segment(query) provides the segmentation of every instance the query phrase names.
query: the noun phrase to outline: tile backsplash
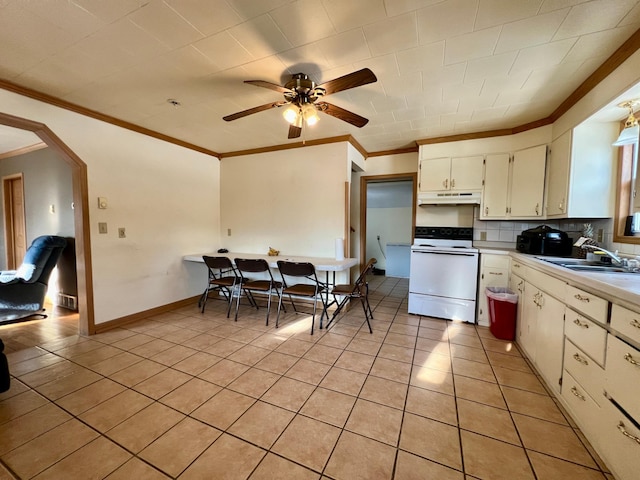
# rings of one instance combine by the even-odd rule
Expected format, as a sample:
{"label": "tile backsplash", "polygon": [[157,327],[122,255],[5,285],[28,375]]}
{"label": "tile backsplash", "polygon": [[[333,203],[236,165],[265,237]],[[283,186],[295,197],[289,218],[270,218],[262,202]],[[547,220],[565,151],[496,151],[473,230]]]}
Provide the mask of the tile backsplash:
{"label": "tile backsplash", "polygon": [[[536,227],[543,224],[561,230],[566,231],[570,237],[576,240],[581,236],[585,223],[591,223],[594,230],[594,237],[597,241],[598,230],[602,230],[602,242],[598,243],[605,248],[612,247],[613,231],[613,219],[578,219],[519,221],[486,221],[474,219],[473,227],[474,229],[474,240],[491,242],[512,243],[514,248],[517,236],[524,230]],[[620,244],[632,253],[635,245]],[[619,248],[621,252],[628,253],[623,248]]]}

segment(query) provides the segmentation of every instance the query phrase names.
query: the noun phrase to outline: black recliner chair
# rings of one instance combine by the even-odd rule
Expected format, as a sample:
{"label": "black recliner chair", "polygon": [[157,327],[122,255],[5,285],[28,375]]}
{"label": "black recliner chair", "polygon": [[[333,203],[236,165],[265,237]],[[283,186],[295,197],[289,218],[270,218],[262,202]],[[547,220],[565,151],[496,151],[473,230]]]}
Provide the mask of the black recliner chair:
{"label": "black recliner chair", "polygon": [[6,323],[20,320],[33,315],[40,315],[45,318],[43,306],[49,278],[66,244],[66,240],[62,237],[56,236],[40,236],[33,240],[25,255],[22,265],[17,270],[5,271],[0,272],[0,323]]}

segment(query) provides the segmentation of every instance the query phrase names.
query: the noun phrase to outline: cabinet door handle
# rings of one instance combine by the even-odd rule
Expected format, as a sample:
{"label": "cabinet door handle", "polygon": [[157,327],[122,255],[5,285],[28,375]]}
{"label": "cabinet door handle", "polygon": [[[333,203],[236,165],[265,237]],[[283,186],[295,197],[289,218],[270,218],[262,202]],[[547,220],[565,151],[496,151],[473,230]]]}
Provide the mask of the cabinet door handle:
{"label": "cabinet door handle", "polygon": [[636,328],[639,328],[640,330],[640,322],[639,322],[635,319],[633,319],[630,323],[630,325]]}
{"label": "cabinet door handle", "polygon": [[448,181],[450,180],[446,179],[443,181],[443,185],[445,189],[448,189]]}
{"label": "cabinet door handle", "polygon": [[579,294],[575,294],[574,297],[575,298],[580,301],[584,302],[589,303],[590,301],[589,297],[583,296]]}
{"label": "cabinet door handle", "polygon": [[536,215],[539,215],[539,203],[537,203],[535,207],[535,211]]}
{"label": "cabinet door handle", "polygon": [[624,424],[621,420],[617,426],[618,430],[626,437],[629,438],[639,444],[640,444],[640,438],[631,434],[630,433],[626,431]]}
{"label": "cabinet door handle", "polygon": [[580,363],[584,365],[588,365],[588,361],[582,357],[577,353],[576,352],[573,356],[574,359]]}
{"label": "cabinet door handle", "polygon": [[455,179],[451,179],[451,188],[455,188]]}
{"label": "cabinet door handle", "polygon": [[589,328],[589,324],[585,323],[583,323],[578,319],[576,318],[573,322],[573,323],[582,328],[588,329]]}
{"label": "cabinet door handle", "polygon": [[489,208],[487,205],[485,208],[485,215],[488,215],[489,213]]}
{"label": "cabinet door handle", "polygon": [[624,359],[631,364],[635,366],[640,366],[640,362],[639,362],[633,358],[633,357],[630,353],[626,353],[624,356]]}
{"label": "cabinet door handle", "polygon": [[586,401],[586,398],[581,394],[580,394],[575,386],[574,385],[571,389],[571,393],[578,398],[583,401]]}

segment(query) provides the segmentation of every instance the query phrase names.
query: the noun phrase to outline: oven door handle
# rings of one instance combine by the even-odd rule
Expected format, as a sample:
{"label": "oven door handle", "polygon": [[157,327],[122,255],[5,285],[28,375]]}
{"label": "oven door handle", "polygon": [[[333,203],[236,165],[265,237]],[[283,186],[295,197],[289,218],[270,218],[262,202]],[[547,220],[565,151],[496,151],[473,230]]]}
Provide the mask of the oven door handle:
{"label": "oven door handle", "polygon": [[477,256],[477,253],[454,252],[446,252],[424,251],[415,251],[415,250],[411,253],[422,254],[443,255],[448,255],[467,256],[471,256],[469,257]]}

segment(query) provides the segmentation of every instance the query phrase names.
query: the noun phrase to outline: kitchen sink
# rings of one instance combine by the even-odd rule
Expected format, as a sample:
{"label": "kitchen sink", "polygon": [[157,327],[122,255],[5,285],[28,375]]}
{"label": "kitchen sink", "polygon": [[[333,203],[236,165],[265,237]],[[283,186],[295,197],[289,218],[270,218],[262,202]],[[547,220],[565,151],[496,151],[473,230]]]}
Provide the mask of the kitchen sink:
{"label": "kitchen sink", "polygon": [[631,273],[626,269],[616,265],[599,262],[595,262],[590,260],[566,258],[548,258],[536,257],[539,259],[574,271],[591,272],[618,273]]}

